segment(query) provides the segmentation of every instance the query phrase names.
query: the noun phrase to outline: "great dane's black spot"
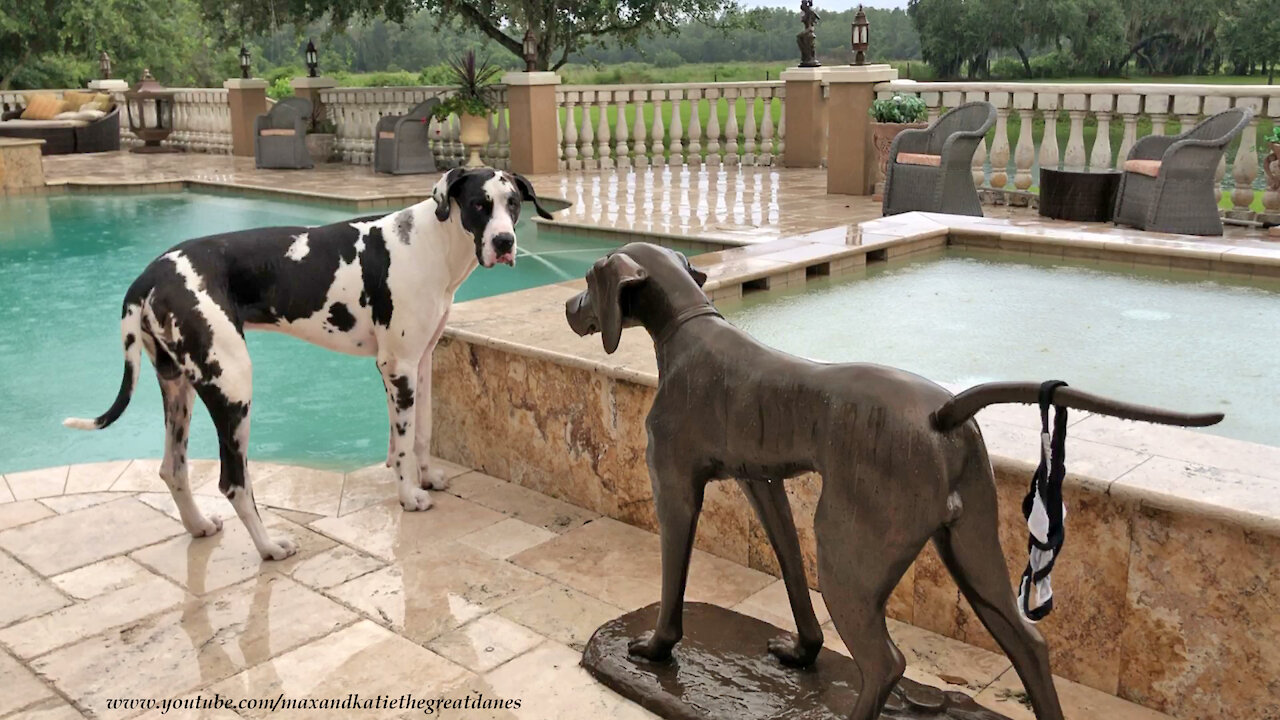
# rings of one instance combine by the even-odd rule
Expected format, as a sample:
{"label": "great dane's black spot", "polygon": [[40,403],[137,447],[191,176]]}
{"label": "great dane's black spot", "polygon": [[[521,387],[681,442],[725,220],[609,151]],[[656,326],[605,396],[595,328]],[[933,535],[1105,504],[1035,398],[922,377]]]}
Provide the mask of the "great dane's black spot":
{"label": "great dane's black spot", "polygon": [[332,304],[329,309],[328,323],[339,331],[346,332],[351,330],[355,324],[355,319],[344,303],[338,302]]}
{"label": "great dane's black spot", "polygon": [[395,219],[395,226],[401,242],[406,245],[410,244],[412,231],[414,222],[413,214],[411,209],[405,209],[396,214]]}
{"label": "great dane's black spot", "polygon": [[359,253],[364,292],[367,296],[373,322],[378,325],[385,327],[389,326],[393,310],[393,303],[388,282],[390,259],[385,240],[380,229],[373,226],[364,237],[364,249]]}
{"label": "great dane's black spot", "polygon": [[132,333],[128,333],[125,338],[124,344],[124,348],[126,352],[131,348],[136,340],[136,336]]}
{"label": "great dane's black spot", "polygon": [[410,386],[410,379],[405,376],[395,375],[389,379],[395,389],[395,401],[398,408],[402,410],[406,410],[413,405],[414,397],[413,389]]}

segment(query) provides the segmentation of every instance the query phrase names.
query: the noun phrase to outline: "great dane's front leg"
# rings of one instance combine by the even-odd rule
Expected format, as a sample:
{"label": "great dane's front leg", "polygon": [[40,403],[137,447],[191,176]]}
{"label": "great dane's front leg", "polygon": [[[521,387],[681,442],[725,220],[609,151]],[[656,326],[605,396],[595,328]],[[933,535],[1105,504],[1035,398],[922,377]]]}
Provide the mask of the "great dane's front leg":
{"label": "great dane's front leg", "polygon": [[802,668],[813,663],[822,647],[823,635],[810,599],[797,532],[782,479],[770,481],[739,480],[739,484],[747,496],[763,526],[777,557],[797,628],[797,634],[780,636],[769,641],[768,650],[784,664]]}
{"label": "great dane's front leg", "polygon": [[416,424],[415,447],[419,465],[422,487],[437,490],[445,490],[448,484],[442,469],[430,466],[432,434],[432,391],[433,353],[447,323],[449,311],[446,309],[419,363],[418,370],[418,396],[416,406]]}
{"label": "great dane's front leg", "polygon": [[430,495],[420,487],[418,460],[414,451],[415,437],[415,407],[419,358],[408,359],[392,356],[379,356],[378,364],[393,409],[392,438],[393,469],[397,472],[400,504],[407,511],[421,511],[431,507]]}
{"label": "great dane's front leg", "polygon": [[682,609],[697,522],[703,500],[705,481],[695,478],[693,472],[665,462],[655,462],[651,452],[649,467],[660,531],[662,575],[661,605],[655,629],[630,643],[629,649],[631,653],[650,660],[661,661],[669,658],[673,647],[682,638]]}

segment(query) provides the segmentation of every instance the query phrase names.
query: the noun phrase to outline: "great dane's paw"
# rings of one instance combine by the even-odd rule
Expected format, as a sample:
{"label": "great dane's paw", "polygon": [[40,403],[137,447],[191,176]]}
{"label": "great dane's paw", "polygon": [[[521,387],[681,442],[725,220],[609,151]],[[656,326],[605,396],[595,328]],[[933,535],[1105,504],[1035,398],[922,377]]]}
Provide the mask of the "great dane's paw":
{"label": "great dane's paw", "polygon": [[669,660],[676,641],[660,638],[654,631],[650,631],[630,642],[628,649],[630,654],[639,657],[652,661],[660,662]]}
{"label": "great dane's paw", "polygon": [[223,524],[221,519],[216,515],[212,515],[207,518],[204,518],[202,523],[195,524],[187,529],[192,536],[197,538],[213,536],[222,530]]}
{"label": "great dane's paw", "polygon": [[261,555],[264,560],[278,561],[283,560],[297,553],[298,549],[298,545],[288,538],[280,538],[275,540],[267,546],[261,549]]}
{"label": "great dane's paw", "polygon": [[438,468],[429,468],[425,466],[421,468],[420,476],[421,488],[440,491],[446,490],[449,485],[448,479],[446,477],[444,471]]}
{"label": "great dane's paw", "polygon": [[428,493],[424,490],[415,488],[409,492],[401,492],[400,497],[400,502],[404,511],[411,512],[424,511],[429,509],[432,505],[432,501]]}
{"label": "great dane's paw", "polygon": [[822,647],[821,641],[807,645],[802,643],[798,635],[791,633],[786,634],[770,639],[767,644],[768,651],[778,659],[783,665],[791,667],[807,667],[815,661]]}

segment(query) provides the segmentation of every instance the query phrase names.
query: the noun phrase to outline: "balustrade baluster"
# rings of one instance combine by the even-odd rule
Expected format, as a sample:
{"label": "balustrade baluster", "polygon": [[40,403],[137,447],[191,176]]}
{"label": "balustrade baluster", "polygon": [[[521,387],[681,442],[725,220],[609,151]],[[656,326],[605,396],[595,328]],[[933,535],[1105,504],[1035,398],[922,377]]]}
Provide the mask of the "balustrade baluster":
{"label": "balustrade baluster", "polygon": [[1010,113],[1010,94],[1006,92],[991,92],[987,98],[996,108],[996,116],[995,131],[990,153],[991,175],[990,185],[993,189],[1003,190],[1008,183],[1009,141],[1007,121]]}
{"label": "balustrade baluster", "polygon": [[683,137],[682,104],[685,94],[684,90],[677,89],[670,91],[672,114],[671,127],[669,133],[669,150],[668,165],[679,167],[685,164]]}
{"label": "balustrade baluster", "polygon": [[[747,89],[743,91],[745,103],[745,110],[743,134],[744,134],[744,146],[741,164],[745,166],[756,166],[757,131],[756,116],[756,103],[757,91],[753,89]],[[760,94],[767,94],[767,90],[761,89]]]}
{"label": "balustrade baluster", "polygon": [[777,123],[775,147],[773,155],[774,159],[785,157],[785,129],[786,113],[785,96],[779,106],[779,118]]}
{"label": "balustrade baluster", "polygon": [[697,167],[702,165],[703,161],[700,139],[702,135],[701,121],[699,116],[700,102],[703,94],[702,90],[695,88],[688,91],[691,110],[688,131],[689,141],[687,151],[687,162],[690,167]]}
{"label": "balustrade baluster", "polygon": [[597,90],[596,99],[598,105],[599,117],[596,133],[596,148],[597,164],[600,170],[609,169],[614,167],[610,143],[611,138],[608,117],[608,106],[611,95],[609,91]]}
{"label": "balustrade baluster", "polygon": [[1097,131],[1094,144],[1090,155],[1089,168],[1096,170],[1104,170],[1112,168],[1112,158],[1110,136],[1110,123],[1111,115],[1114,105],[1114,96],[1106,94],[1098,94],[1090,96],[1090,107],[1094,111],[1097,123]]}
{"label": "balustrade baluster", "polygon": [[1263,105],[1262,98],[1238,98],[1235,103],[1236,107],[1246,107],[1254,111],[1254,116],[1242,132],[1239,146],[1233,164],[1234,188],[1231,195],[1234,215],[1247,218],[1252,216],[1251,206],[1254,198],[1253,184],[1258,175],[1257,128]]}
{"label": "balustrade baluster", "polygon": [[720,152],[721,148],[721,128],[719,120],[719,100],[721,92],[718,88],[707,88],[705,94],[708,101],[707,122],[706,126],[707,152],[705,160],[706,164],[712,167],[719,167],[722,160]]}
{"label": "balustrade baluster", "polygon": [[723,162],[727,165],[734,166],[739,164],[738,149],[738,130],[737,111],[738,91],[734,89],[726,89],[724,94],[726,99],[728,112],[725,127],[725,142]]}
{"label": "balustrade baluster", "polygon": [[1083,134],[1083,129],[1087,106],[1087,96],[1083,94],[1066,94],[1063,98],[1069,119],[1069,133],[1063,159],[1063,165],[1065,169],[1075,171],[1084,170],[1086,165],[1086,152]]}
{"label": "balustrade baluster", "polygon": [[591,120],[590,111],[594,103],[595,91],[583,91],[582,96],[582,122],[580,135],[581,141],[581,160],[583,169],[595,169],[599,167],[595,159],[595,143],[594,128]]}
{"label": "balustrade baluster", "polygon": [[631,129],[632,167],[643,168],[648,166],[644,109],[649,92],[642,90],[633,90],[632,96],[635,112]]}
{"label": "balustrade baluster", "polygon": [[566,101],[564,117],[564,157],[567,169],[571,170],[579,170],[583,167],[579,157],[578,140],[578,123],[575,113],[579,92],[566,92]]}
{"label": "balustrade baluster", "polygon": [[630,160],[629,133],[626,116],[629,91],[614,91],[615,113],[616,117],[614,131],[615,139],[614,163],[617,168],[630,168]]}
{"label": "balustrade baluster", "polygon": [[1015,147],[1014,157],[1015,167],[1014,187],[1021,192],[1027,192],[1032,184],[1031,168],[1035,160],[1035,151],[1033,134],[1034,124],[1034,108],[1036,96],[1034,92],[1014,92],[1013,103],[1019,118],[1018,138]]}
{"label": "balustrade baluster", "polygon": [[649,92],[653,105],[653,121],[650,128],[651,143],[650,148],[650,164],[654,166],[663,166],[667,164],[664,154],[664,135],[665,131],[663,119],[663,101],[666,96],[666,92],[661,90],[656,90]]}
{"label": "balustrade baluster", "polygon": [[761,125],[760,133],[761,137],[758,164],[767,166],[773,164],[774,150],[774,127],[772,117],[774,99],[770,93],[763,98]]}
{"label": "balustrade baluster", "polygon": [[1115,165],[1118,169],[1122,167],[1136,141],[1138,121],[1142,110],[1142,96],[1129,94],[1118,96],[1116,102],[1116,110],[1120,115],[1123,122],[1123,131],[1121,143],[1117,153]]}

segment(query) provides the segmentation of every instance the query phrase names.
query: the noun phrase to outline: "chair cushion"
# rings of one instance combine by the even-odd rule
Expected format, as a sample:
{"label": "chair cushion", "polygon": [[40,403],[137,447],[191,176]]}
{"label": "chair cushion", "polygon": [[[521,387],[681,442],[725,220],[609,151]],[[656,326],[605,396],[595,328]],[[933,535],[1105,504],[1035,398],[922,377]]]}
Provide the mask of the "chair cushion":
{"label": "chair cushion", "polygon": [[395,139],[396,136],[394,131],[389,131],[385,130],[379,132],[378,135],[379,139]]}
{"label": "chair cushion", "polygon": [[65,129],[83,127],[87,127],[90,123],[83,120],[54,120],[56,119],[41,120],[11,119],[0,123],[0,128],[33,129]]}
{"label": "chair cushion", "polygon": [[1157,177],[1161,166],[1161,161],[1157,160],[1130,159],[1125,161],[1123,165],[1123,170],[1127,172],[1139,173],[1151,177]]}
{"label": "chair cushion", "polygon": [[66,110],[66,103],[51,93],[40,93],[29,96],[28,105],[20,118],[26,120],[51,120]]}
{"label": "chair cushion", "polygon": [[896,157],[896,163],[901,164],[940,167],[941,163],[941,156],[937,155],[920,153],[899,153]]}
{"label": "chair cushion", "polygon": [[295,130],[291,129],[267,128],[260,131],[260,136],[295,136]]}

